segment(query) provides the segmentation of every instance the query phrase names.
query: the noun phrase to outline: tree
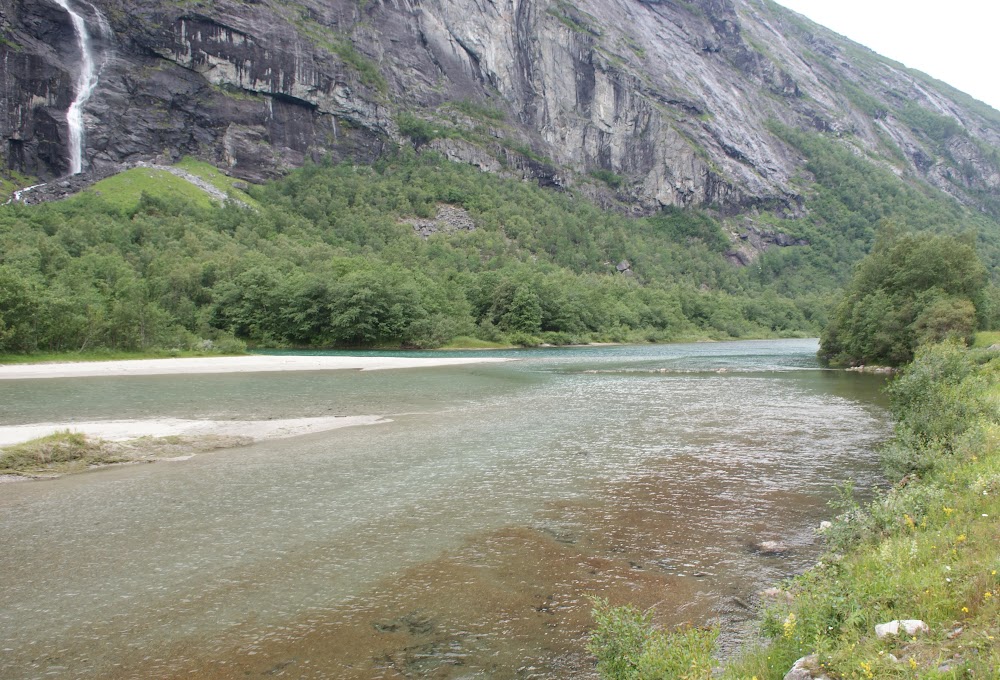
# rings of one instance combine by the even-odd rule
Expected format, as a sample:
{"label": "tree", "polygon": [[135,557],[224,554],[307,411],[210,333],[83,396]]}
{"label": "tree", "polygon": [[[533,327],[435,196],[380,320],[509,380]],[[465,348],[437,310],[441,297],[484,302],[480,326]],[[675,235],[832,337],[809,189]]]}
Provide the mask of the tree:
{"label": "tree", "polygon": [[32,341],[32,318],[37,304],[27,284],[16,271],[8,267],[0,265],[0,352],[19,352],[34,349]]}
{"label": "tree", "polygon": [[902,233],[891,227],[884,229],[871,252],[857,266],[844,298],[837,307],[821,337],[820,357],[833,365],[857,365],[869,363],[897,366],[912,360],[916,348],[922,344],[952,338],[966,340],[976,328],[977,306],[984,304],[987,275],[971,241],[962,237],[925,233]]}

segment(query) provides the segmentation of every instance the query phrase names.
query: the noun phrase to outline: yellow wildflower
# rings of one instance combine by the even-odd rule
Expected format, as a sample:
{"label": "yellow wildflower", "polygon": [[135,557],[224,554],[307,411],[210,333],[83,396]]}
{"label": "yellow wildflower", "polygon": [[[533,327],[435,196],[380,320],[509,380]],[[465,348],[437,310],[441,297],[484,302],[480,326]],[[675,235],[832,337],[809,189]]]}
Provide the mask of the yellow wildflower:
{"label": "yellow wildflower", "polygon": [[794,612],[793,612],[788,615],[783,624],[784,638],[791,638],[794,633],[796,625],[796,616]]}

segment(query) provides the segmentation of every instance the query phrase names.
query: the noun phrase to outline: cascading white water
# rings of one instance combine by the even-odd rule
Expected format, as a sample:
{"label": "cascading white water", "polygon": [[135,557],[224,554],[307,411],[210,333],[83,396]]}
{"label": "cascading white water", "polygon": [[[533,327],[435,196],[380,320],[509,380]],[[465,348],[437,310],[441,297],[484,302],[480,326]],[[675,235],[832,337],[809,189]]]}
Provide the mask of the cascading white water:
{"label": "cascading white water", "polygon": [[[69,0],[56,0],[54,1],[70,15],[81,54],[81,63],[75,86],[75,97],[67,111],[67,119],[69,134],[70,174],[77,174],[83,171],[83,156],[84,132],[83,109],[93,93],[98,83],[100,71],[106,61],[105,58],[99,66],[95,60],[92,42],[85,19],[70,5]],[[102,32],[107,32],[107,22],[96,8],[90,5],[98,18]]]}

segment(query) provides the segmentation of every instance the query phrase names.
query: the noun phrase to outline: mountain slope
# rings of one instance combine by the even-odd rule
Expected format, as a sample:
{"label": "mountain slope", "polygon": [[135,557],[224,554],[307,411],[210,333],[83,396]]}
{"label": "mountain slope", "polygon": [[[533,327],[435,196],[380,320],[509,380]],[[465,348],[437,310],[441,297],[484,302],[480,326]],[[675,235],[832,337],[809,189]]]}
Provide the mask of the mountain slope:
{"label": "mountain slope", "polygon": [[[109,20],[113,33],[102,37],[90,6],[79,2],[93,29],[95,49],[108,59],[86,111],[86,164],[101,176],[133,161],[197,156],[248,180],[262,180],[321,156],[369,163],[400,143],[436,148],[448,157],[498,173],[536,178],[549,185],[581,187],[602,200],[648,212],[666,206],[713,206],[731,214],[762,207],[799,215],[804,203],[803,153],[772,133],[774,121],[790,128],[828,133],[904,177],[927,182],[978,209],[997,210],[995,195],[1000,191],[1000,113],[848,41],[766,0],[545,0],[357,2],[353,0],[235,1],[98,0],[94,4]],[[73,98],[73,79],[79,56],[68,14],[50,0],[1,0],[0,7],[3,106],[0,121],[7,167],[47,179],[67,171],[65,112]]]}

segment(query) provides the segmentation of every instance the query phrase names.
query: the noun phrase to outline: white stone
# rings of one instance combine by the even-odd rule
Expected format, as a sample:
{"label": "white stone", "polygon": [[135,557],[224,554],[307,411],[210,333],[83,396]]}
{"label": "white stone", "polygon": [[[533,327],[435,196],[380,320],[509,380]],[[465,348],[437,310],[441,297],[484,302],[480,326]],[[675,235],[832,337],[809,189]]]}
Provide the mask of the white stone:
{"label": "white stone", "polygon": [[920,620],[896,620],[885,623],[876,625],[875,630],[877,637],[882,638],[892,635],[898,635],[901,628],[906,635],[914,636],[920,633],[925,633],[929,632],[929,628],[926,623]]}
{"label": "white stone", "polygon": [[830,680],[828,676],[822,673],[818,668],[818,659],[817,655],[813,654],[808,656],[798,659],[793,666],[785,676],[783,680]]}

